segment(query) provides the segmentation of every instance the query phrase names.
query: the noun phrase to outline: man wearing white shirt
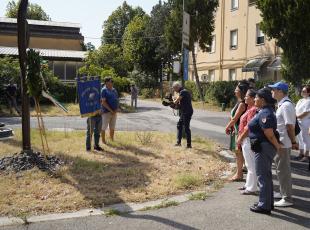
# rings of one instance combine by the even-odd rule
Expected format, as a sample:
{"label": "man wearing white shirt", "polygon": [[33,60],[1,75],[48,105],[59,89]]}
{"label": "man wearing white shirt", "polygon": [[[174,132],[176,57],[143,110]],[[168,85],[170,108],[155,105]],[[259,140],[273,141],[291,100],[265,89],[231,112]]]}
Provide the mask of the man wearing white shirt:
{"label": "man wearing white shirt", "polygon": [[278,82],[273,85],[269,85],[270,88],[272,88],[272,92],[273,98],[277,100],[278,104],[278,108],[276,112],[277,122],[277,129],[280,135],[280,141],[282,142],[282,146],[277,154],[274,159],[278,178],[280,187],[280,191],[282,199],[279,201],[274,203],[274,206],[279,207],[287,207],[293,205],[292,196],[292,185],[291,170],[290,159],[291,149],[298,149],[298,145],[295,138],[295,130],[296,116],[295,107],[288,97],[288,85],[283,82]]}

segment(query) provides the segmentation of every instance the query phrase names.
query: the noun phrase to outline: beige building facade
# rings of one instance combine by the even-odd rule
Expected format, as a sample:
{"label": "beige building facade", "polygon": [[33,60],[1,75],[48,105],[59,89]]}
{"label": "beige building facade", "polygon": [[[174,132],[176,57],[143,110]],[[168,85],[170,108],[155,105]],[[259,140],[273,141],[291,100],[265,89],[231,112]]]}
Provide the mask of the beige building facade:
{"label": "beige building facade", "polygon": [[[246,79],[254,77],[257,80],[262,80],[269,79],[275,81],[281,79],[279,59],[280,51],[276,45],[274,40],[268,40],[259,27],[261,20],[260,12],[255,5],[255,1],[251,0],[219,0],[219,6],[215,15],[215,29],[213,33],[213,41],[208,52],[202,52],[197,46],[196,51],[198,75],[202,81],[228,81]],[[194,80],[194,72],[192,62],[190,59],[189,73],[190,79]]]}

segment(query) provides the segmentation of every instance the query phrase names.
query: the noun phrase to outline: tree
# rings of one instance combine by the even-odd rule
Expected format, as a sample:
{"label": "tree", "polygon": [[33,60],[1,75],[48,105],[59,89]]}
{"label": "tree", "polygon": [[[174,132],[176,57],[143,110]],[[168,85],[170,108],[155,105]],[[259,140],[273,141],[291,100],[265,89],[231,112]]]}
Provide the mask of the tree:
{"label": "tree", "polygon": [[104,23],[103,28],[102,44],[115,44],[121,47],[123,35],[127,26],[130,22],[135,16],[139,15],[141,16],[145,14],[141,7],[134,8],[129,5],[128,5],[126,1],[124,1],[122,5],[123,6],[118,7],[108,18]]}
{"label": "tree", "polygon": [[146,36],[146,27],[150,19],[148,15],[141,16],[136,16],[128,25],[125,31],[123,38],[123,53],[125,61],[131,66],[131,71],[135,67],[140,69],[146,72],[154,72],[153,63],[154,50],[149,45],[148,39]]}
{"label": "tree", "polygon": [[[47,14],[42,8],[42,7],[37,4],[31,4],[31,2],[28,6],[27,13],[27,19],[38,20],[48,21],[52,19]],[[18,7],[20,2],[20,0],[17,2],[14,0],[12,0],[7,4],[6,17],[13,18],[17,18]]]}
{"label": "tree", "polygon": [[282,57],[282,69],[283,77],[299,88],[301,85],[303,80],[309,79],[310,67],[310,1],[298,0],[284,0],[280,1],[276,0],[258,0],[256,3],[258,8],[261,12],[263,20],[260,25],[263,32],[271,39],[276,39],[276,44],[283,50]]}
{"label": "tree", "polygon": [[86,58],[86,62],[88,65],[92,64],[97,66],[101,68],[112,67],[115,71],[118,76],[125,77],[127,76],[127,67],[123,57],[122,48],[114,44],[103,44],[103,45],[98,48],[98,49],[88,53],[88,57]]}
{"label": "tree", "polygon": [[[197,87],[200,95],[200,99],[203,101],[203,97],[202,90],[200,86],[199,78],[197,69],[195,49],[195,43],[199,46],[202,51],[207,51],[212,41],[212,33],[214,30],[214,18],[215,12],[218,6],[218,0],[186,0],[185,10],[189,13],[191,17],[190,26],[190,43],[188,47],[192,54],[193,63],[196,82]],[[181,52],[182,32],[183,4],[183,0],[169,0],[169,5],[170,3],[172,9],[167,23],[165,27],[165,36],[167,40],[169,46],[177,56]]]}

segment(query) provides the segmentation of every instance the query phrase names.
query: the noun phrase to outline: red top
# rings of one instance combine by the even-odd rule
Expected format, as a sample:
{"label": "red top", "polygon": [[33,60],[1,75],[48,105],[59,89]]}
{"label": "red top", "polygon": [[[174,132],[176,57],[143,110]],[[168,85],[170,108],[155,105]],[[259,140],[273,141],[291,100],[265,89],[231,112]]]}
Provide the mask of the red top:
{"label": "red top", "polygon": [[240,121],[239,128],[239,132],[237,133],[241,134],[243,133],[248,124],[252,119],[255,116],[257,109],[255,106],[250,106],[252,107],[248,107],[245,113],[241,116]]}

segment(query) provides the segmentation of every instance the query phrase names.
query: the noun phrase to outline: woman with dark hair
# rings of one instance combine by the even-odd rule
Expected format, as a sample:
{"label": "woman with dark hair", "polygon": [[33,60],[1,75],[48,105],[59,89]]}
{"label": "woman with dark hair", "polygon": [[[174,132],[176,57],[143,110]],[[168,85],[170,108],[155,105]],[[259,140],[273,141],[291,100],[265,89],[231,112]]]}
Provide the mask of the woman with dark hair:
{"label": "woman with dark hair", "polygon": [[245,113],[241,116],[240,120],[239,131],[238,135],[237,144],[241,146],[244,159],[245,159],[245,164],[247,169],[247,173],[246,182],[244,186],[240,188],[242,195],[255,195],[258,190],[257,185],[257,178],[255,170],[255,155],[251,149],[250,140],[248,136],[248,125],[255,115],[256,115],[257,107],[255,107],[255,99],[256,93],[253,89],[249,89],[245,97],[245,102],[247,105],[247,109]]}
{"label": "woman with dark hair", "polygon": [[305,162],[309,160],[310,142],[310,137],[308,132],[310,127],[310,86],[309,85],[305,86],[304,86],[302,90],[301,95],[303,98],[299,100],[296,106],[296,114],[301,131],[299,135],[298,136],[299,144],[299,148],[300,152],[298,158],[300,161]]}
{"label": "woman with dark hair", "polygon": [[254,204],[250,209],[252,211],[258,213],[267,214],[271,214],[271,210],[273,207],[273,193],[272,170],[272,162],[277,152],[281,147],[278,140],[276,136],[277,125],[277,121],[275,113],[273,107],[276,102],[272,97],[271,91],[266,89],[262,89],[257,92],[255,99],[255,106],[260,110],[250,122],[248,126],[249,130],[249,136],[251,144],[251,148],[255,154],[255,165],[258,182],[260,191],[259,196],[259,202]]}
{"label": "woman with dark hair", "polygon": [[241,151],[241,146],[237,146],[236,143],[236,139],[238,135],[239,126],[240,120],[240,118],[246,110],[247,106],[245,103],[244,99],[249,86],[246,82],[242,81],[236,87],[234,92],[237,99],[237,103],[231,111],[231,118],[225,129],[226,134],[231,136],[230,137],[230,150],[235,152],[236,156],[237,164],[237,171],[233,177],[232,176],[231,181],[242,181],[243,179],[243,171],[242,171],[244,160]]}

